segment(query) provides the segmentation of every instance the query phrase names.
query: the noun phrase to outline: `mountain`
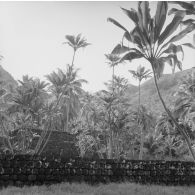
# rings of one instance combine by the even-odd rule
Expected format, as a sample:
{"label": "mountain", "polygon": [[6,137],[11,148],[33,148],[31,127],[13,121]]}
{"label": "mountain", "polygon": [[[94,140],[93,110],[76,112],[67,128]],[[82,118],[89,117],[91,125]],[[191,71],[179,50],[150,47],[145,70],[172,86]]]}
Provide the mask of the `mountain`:
{"label": "mountain", "polygon": [[13,88],[11,87],[15,88],[17,85],[17,83],[14,79],[10,73],[8,73],[0,64],[0,87],[7,88],[11,89],[10,88],[10,87]]}
{"label": "mountain", "polygon": [[[175,98],[174,93],[178,90],[179,84],[179,83],[185,76],[186,75],[190,73],[195,72],[195,69],[191,68],[193,69],[188,69],[183,71],[177,72],[173,74],[164,74],[158,81],[160,91],[165,102],[168,107],[169,107],[174,104]],[[153,77],[145,82],[141,85],[141,104],[145,106],[153,113],[158,116],[163,112],[164,112],[164,109],[157,93]],[[130,85],[127,91],[127,96],[129,99],[131,105],[137,106],[138,104],[138,87],[133,85]]]}

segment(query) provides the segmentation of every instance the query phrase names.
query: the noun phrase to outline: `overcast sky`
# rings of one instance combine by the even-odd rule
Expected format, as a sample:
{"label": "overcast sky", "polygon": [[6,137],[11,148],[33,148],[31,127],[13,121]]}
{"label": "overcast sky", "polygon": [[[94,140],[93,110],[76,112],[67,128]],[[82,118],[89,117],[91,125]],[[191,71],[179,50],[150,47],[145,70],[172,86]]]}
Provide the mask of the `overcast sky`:
{"label": "overcast sky", "polygon": [[[120,42],[123,32],[112,24],[106,21],[108,17],[112,17],[118,20],[129,29],[133,29],[133,24],[121,10],[120,7],[129,8],[137,8],[137,2],[0,2],[0,53],[4,58],[1,63],[6,70],[11,73],[15,79],[21,79],[23,75],[27,74],[34,77],[45,79],[44,76],[60,68],[65,69],[66,64],[71,63],[73,51],[68,45],[61,44],[65,41],[65,35],[76,35],[80,33],[84,36],[91,45],[79,51],[76,56],[75,63],[76,67],[80,68],[80,76],[90,82],[84,88],[90,91],[96,91],[104,88],[104,82],[108,81],[111,77],[112,71],[106,63],[105,54],[111,52],[114,46]],[[119,65],[116,69],[116,74],[128,78],[129,82],[133,84],[137,83],[128,72],[129,69],[136,69],[139,64],[145,65],[149,69],[149,64],[145,61],[137,60],[123,65]],[[195,51],[190,49],[185,49],[185,57],[183,65],[184,69],[186,69],[194,66],[195,58]],[[151,1],[152,12],[157,3]],[[186,40],[191,41],[192,36],[188,36]],[[170,72],[170,68],[167,68],[165,72]]]}

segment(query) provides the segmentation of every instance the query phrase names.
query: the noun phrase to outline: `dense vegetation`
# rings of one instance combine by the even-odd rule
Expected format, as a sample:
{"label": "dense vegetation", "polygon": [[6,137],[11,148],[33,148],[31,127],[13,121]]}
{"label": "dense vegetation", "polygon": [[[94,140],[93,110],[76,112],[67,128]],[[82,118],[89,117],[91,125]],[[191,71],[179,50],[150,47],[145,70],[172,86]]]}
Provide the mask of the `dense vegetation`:
{"label": "dense vegetation", "polygon": [[[110,54],[105,55],[108,63],[112,68],[112,78],[105,83],[107,89],[91,94],[83,90],[82,85],[88,81],[84,79],[79,78],[79,71],[74,63],[74,60],[78,49],[90,46],[86,39],[79,34],[78,36],[67,35],[65,43],[73,49],[73,55],[72,62],[68,64],[65,70],[60,69],[51,73],[46,76],[47,82],[26,75],[17,83],[12,82],[9,86],[6,81],[1,81],[0,90],[0,127],[2,136],[4,141],[1,146],[1,152],[20,153],[41,154],[51,135],[51,130],[64,131],[75,135],[78,140],[74,143],[80,148],[80,156],[85,156],[89,157],[95,154],[100,158],[105,158],[152,159],[185,159],[190,160],[195,159],[194,143],[195,139],[194,129],[195,123],[194,103],[195,89],[195,77],[192,71],[185,77],[179,80],[174,86],[178,85],[174,92],[174,98],[170,96],[171,101],[168,105],[161,94],[160,89],[165,89],[168,87],[167,82],[161,82],[164,77],[162,76],[165,65],[171,65],[174,74],[176,66],[182,71],[182,63],[177,54],[181,52],[184,56],[183,46],[186,47],[195,48],[193,44],[189,43],[175,44],[189,33],[193,32],[195,28],[194,20],[185,18],[188,13],[193,14],[194,4],[190,3],[178,3],[185,9],[181,10],[173,9],[169,10],[168,2],[158,2],[155,16],[150,16],[149,2],[138,2],[138,10],[133,9],[129,10],[122,8],[125,14],[134,22],[135,28],[128,30],[122,25],[111,17],[107,20],[113,23],[124,31],[124,35],[122,38],[122,43],[117,45]],[[139,82],[139,90],[136,94],[137,88],[131,89],[127,79],[115,75],[115,67],[126,61],[131,61],[138,58],[143,58],[151,64],[153,78],[149,80],[150,85],[145,84],[141,86],[141,81],[151,76],[150,71],[142,67],[138,67],[137,71],[129,71]],[[150,94],[157,93],[161,102],[165,111],[156,109],[154,103],[148,106],[145,102],[147,101],[144,92],[151,91],[147,98],[153,99]],[[168,19],[168,12],[175,15],[169,24],[165,26],[166,16]],[[35,137],[39,139],[34,150],[30,147],[32,142]],[[43,129],[40,136],[30,130],[34,128]],[[17,131],[17,139],[13,139],[11,135],[12,131]],[[183,23],[184,29],[178,32],[179,25]],[[158,116],[154,111],[158,110]],[[145,85],[146,89],[142,91]],[[131,96],[131,91],[134,96]]]}

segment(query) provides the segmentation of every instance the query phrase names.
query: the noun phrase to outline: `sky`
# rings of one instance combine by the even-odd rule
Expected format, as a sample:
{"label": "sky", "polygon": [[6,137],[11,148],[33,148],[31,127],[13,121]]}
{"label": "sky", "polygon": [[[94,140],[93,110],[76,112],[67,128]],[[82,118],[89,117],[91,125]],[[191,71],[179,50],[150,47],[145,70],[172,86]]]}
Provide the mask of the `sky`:
{"label": "sky", "polygon": [[[121,2],[123,1],[107,2],[100,1],[82,2],[69,1],[59,2],[55,1],[45,2],[30,1],[24,2],[12,2],[0,1],[0,53],[3,57],[1,64],[16,80],[21,79],[23,75],[27,74],[33,77],[37,77],[43,80],[46,80],[45,76],[58,68],[65,69],[67,64],[71,63],[73,52],[72,48],[67,45],[61,43],[65,41],[65,35],[76,35],[81,33],[91,45],[78,51],[75,58],[75,66],[80,69],[79,76],[87,80],[89,83],[84,85],[84,89],[93,92],[98,90],[105,89],[104,83],[111,79],[112,75],[112,70],[106,62],[105,54],[110,53],[114,47],[121,41],[123,31],[107,21],[108,16],[116,19],[129,29],[134,28],[133,24],[122,11],[120,7],[128,9],[137,7],[137,2]],[[150,64],[143,60],[137,60],[117,66],[115,70],[117,76],[122,76],[128,79],[131,84],[137,84],[136,80],[132,78],[128,70],[135,70],[139,64],[150,68]],[[183,69],[187,69],[194,66],[195,58],[195,50],[189,49],[184,49],[185,57],[183,63]],[[151,12],[155,11],[156,2],[150,2],[151,6]],[[189,36],[185,39],[189,42],[192,42],[192,36]],[[170,73],[172,69],[166,68],[164,73]]]}

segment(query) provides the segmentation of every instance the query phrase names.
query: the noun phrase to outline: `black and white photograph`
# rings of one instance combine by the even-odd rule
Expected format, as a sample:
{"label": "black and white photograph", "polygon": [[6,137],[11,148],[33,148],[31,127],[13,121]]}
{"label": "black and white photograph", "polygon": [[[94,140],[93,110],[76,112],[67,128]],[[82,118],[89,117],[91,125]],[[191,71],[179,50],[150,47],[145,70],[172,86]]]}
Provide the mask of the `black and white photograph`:
{"label": "black and white photograph", "polygon": [[136,195],[195,195],[195,1],[0,1],[0,195]]}

